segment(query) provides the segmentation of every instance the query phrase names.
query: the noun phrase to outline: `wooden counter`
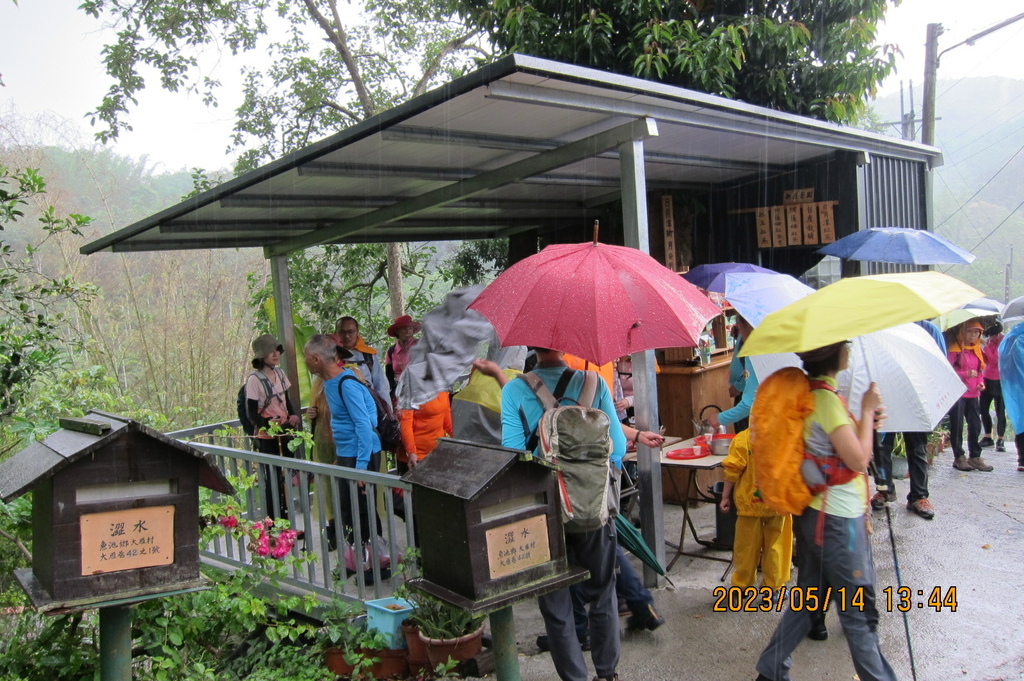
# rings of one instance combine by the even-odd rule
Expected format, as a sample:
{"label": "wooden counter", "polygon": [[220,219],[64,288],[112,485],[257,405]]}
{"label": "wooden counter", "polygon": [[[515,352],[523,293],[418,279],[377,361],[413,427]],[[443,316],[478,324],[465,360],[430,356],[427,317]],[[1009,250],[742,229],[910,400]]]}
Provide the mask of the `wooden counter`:
{"label": "wooden counter", "polygon": [[717,356],[710,364],[692,367],[673,365],[663,365],[657,377],[658,405],[660,417],[666,432],[685,438],[696,436],[692,421],[704,406],[714,404],[725,410],[732,407],[734,401],[728,391],[729,367],[732,353]]}

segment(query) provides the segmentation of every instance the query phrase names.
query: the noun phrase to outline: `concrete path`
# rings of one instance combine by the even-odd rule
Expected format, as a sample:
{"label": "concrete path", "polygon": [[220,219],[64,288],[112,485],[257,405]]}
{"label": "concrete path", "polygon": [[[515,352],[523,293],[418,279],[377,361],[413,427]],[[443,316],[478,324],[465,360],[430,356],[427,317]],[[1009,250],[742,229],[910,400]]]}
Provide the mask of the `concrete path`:
{"label": "concrete path", "polygon": [[[907,616],[918,681],[988,681],[1024,679],[1024,473],[1018,472],[1011,440],[1010,452],[999,454],[990,449],[983,454],[996,471],[963,473],[952,468],[950,452],[938,455],[931,469],[930,495],[938,513],[933,521],[925,521],[904,509],[908,481],[897,482],[900,501],[889,505],[902,582],[913,591],[913,605]],[[717,613],[712,610],[724,563],[683,556],[669,573],[677,589],[661,588],[656,593],[657,607],[668,622],[656,631],[624,635],[619,673],[622,681],[739,681],[755,679],[754,663],[781,616],[777,613]],[[886,610],[885,586],[898,586],[885,511],[874,513],[873,549],[877,570],[882,648],[901,680],[913,679],[903,614]],[[828,642],[805,641],[794,654],[793,678],[797,681],[849,681],[856,678],[837,615],[830,613],[827,620],[830,636]],[[556,678],[549,654],[539,653],[534,641],[544,630],[535,601],[515,607],[522,681],[548,681]],[[957,609],[936,612],[923,603],[936,585],[944,595],[955,586]],[[707,503],[691,512],[703,537],[714,536],[713,507]],[[666,512],[666,532],[674,539],[680,527],[682,508],[668,505]]]}

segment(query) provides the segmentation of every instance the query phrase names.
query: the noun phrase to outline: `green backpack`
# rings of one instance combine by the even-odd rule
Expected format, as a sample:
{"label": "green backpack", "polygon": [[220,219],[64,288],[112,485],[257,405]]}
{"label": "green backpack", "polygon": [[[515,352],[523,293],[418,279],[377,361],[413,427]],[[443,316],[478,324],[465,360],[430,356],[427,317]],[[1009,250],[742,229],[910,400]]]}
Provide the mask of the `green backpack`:
{"label": "green backpack", "polygon": [[528,372],[517,377],[527,383],[545,410],[527,447],[532,452],[536,448],[539,459],[556,470],[560,495],[563,525],[566,532],[586,532],[601,529],[618,511],[618,470],[611,462],[613,447],[609,431],[610,419],[604,411],[593,407],[600,377],[591,371],[584,372],[584,384],[577,404],[561,407],[565,388],[575,371],[566,369],[553,394],[538,376]]}

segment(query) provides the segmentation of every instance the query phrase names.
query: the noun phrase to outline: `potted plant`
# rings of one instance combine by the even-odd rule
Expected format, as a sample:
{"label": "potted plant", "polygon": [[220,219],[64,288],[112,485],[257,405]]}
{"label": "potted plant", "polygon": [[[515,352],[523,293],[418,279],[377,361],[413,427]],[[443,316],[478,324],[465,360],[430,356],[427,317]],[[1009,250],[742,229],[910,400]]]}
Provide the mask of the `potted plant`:
{"label": "potted plant", "polygon": [[932,464],[936,455],[944,451],[948,443],[948,431],[941,429],[937,429],[929,434],[927,440],[926,448],[929,466]]}
{"label": "potted plant", "polygon": [[398,572],[401,576],[400,584],[395,588],[394,595],[408,603],[412,606],[412,610],[406,613],[400,627],[406,643],[407,660],[410,673],[416,675],[431,671],[425,643],[419,636],[419,629],[416,623],[416,611],[418,594],[414,594],[407,585],[408,580],[418,575],[420,554],[418,549],[411,547],[406,550],[398,564]]}
{"label": "potted plant", "polygon": [[410,618],[419,631],[419,636],[426,647],[427,657],[432,668],[443,665],[449,661],[462,662],[474,658],[481,650],[484,615],[473,615],[432,596],[422,595],[417,598],[416,606]]}
{"label": "potted plant", "polygon": [[892,453],[892,476],[894,480],[907,478],[909,474],[909,464],[907,459],[906,444],[902,433],[897,433],[894,437]]}
{"label": "potted plant", "polygon": [[406,678],[408,670],[405,648],[394,649],[390,648],[391,638],[386,634],[375,629],[368,629],[360,633],[357,639],[358,652],[362,659],[363,667],[353,671],[351,678],[368,678],[379,679]]}
{"label": "potted plant", "polygon": [[337,676],[352,677],[357,670],[368,666],[360,652],[363,624],[362,611],[360,605],[334,598],[323,616],[323,625],[319,631],[319,640],[323,648],[323,656],[327,668]]}

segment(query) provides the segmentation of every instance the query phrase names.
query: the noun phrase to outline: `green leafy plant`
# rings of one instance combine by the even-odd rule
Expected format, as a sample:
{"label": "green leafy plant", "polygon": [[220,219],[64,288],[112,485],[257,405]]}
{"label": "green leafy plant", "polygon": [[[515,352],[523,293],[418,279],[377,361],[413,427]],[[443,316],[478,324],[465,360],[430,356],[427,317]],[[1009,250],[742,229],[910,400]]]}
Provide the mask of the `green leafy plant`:
{"label": "green leafy plant", "polygon": [[436,639],[453,639],[475,632],[483,624],[484,616],[472,614],[435,597],[424,594],[417,597],[416,606],[410,618],[413,623],[426,637]]}

